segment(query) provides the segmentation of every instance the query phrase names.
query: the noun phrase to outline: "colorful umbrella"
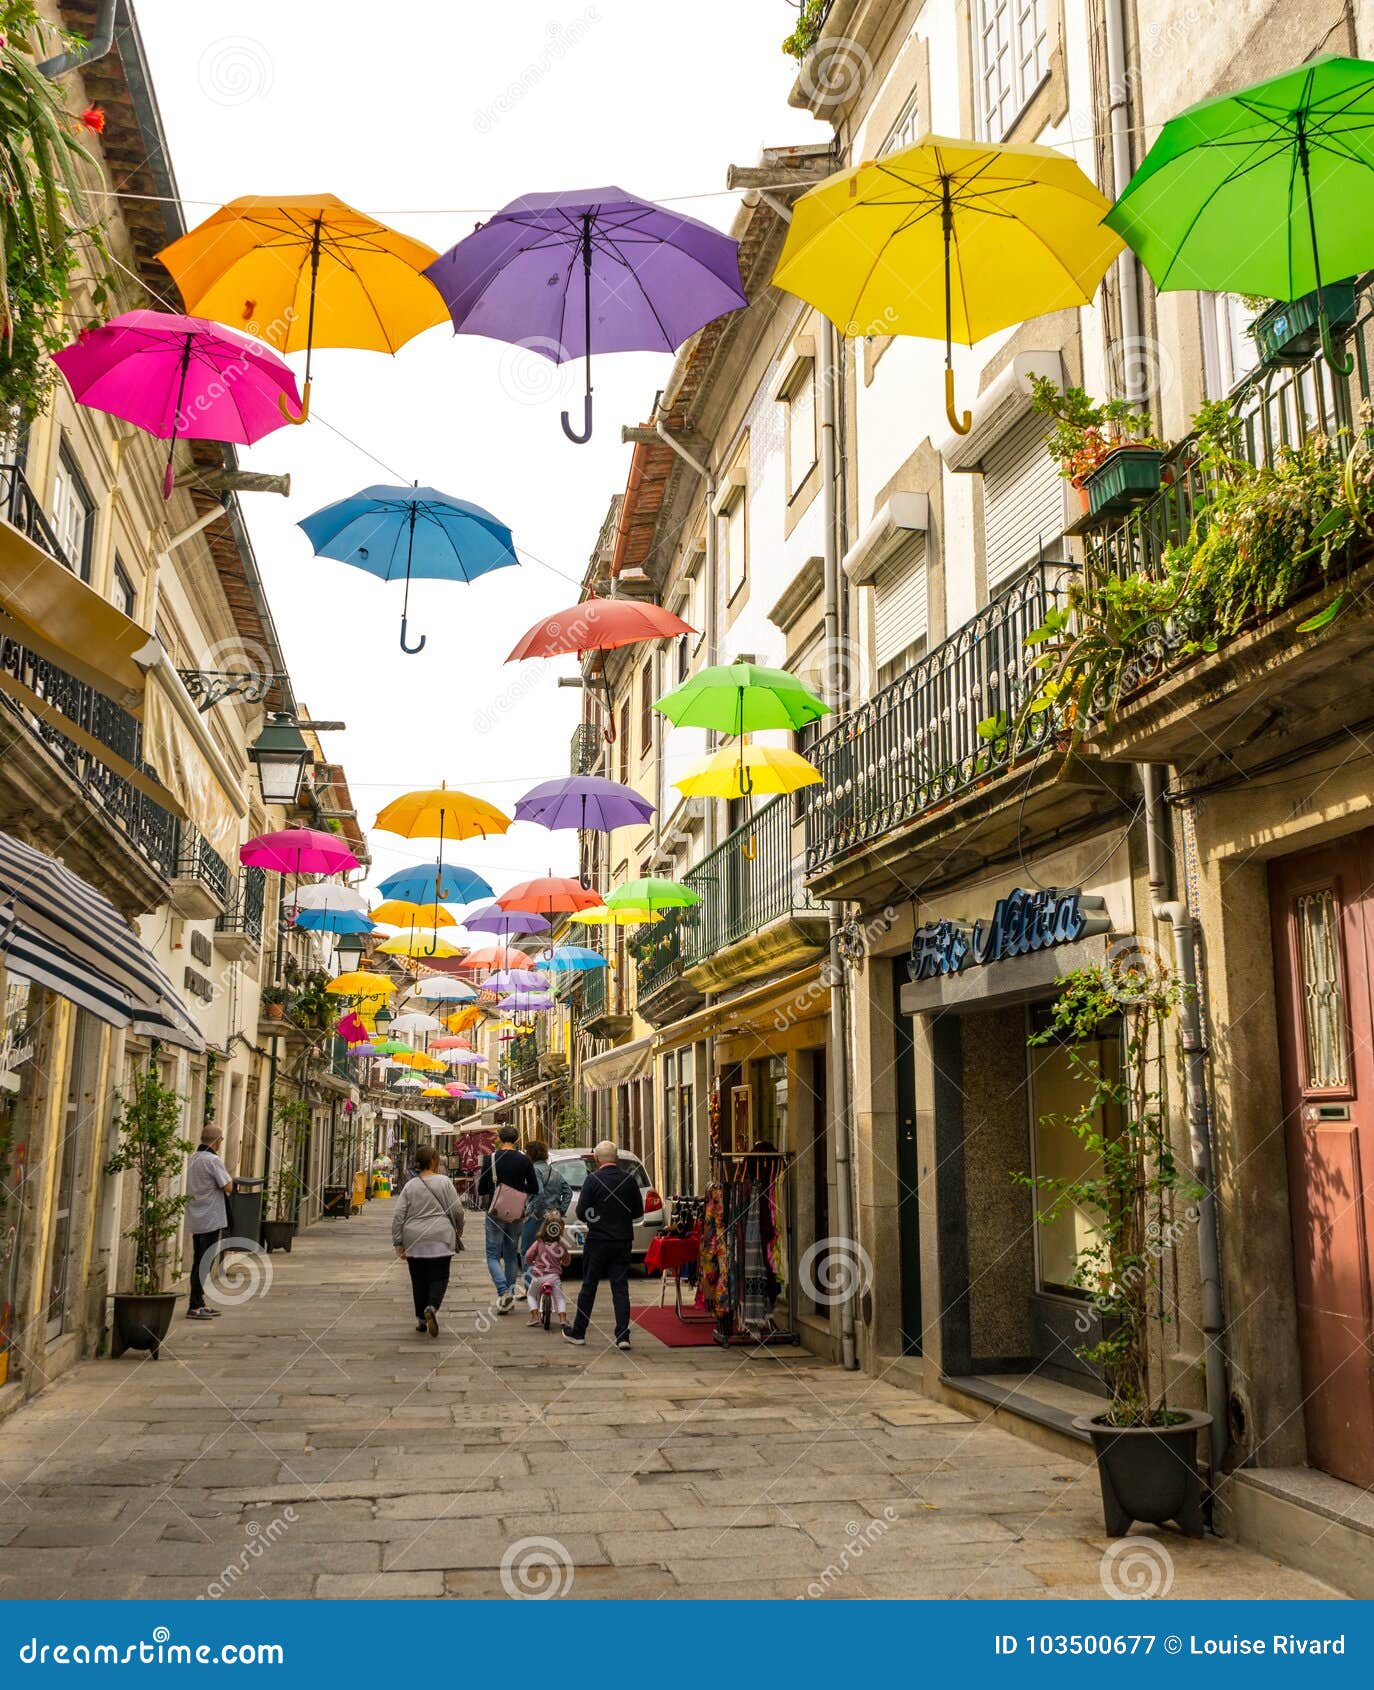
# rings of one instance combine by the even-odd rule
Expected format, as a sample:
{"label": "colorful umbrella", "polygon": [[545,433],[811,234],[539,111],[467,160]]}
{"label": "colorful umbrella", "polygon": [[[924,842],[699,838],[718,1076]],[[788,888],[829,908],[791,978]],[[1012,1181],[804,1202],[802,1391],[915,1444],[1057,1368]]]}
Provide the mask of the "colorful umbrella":
{"label": "colorful umbrella", "polygon": [[537,934],[547,932],[551,924],[542,916],[531,911],[505,910],[497,903],[490,903],[463,917],[462,925],[471,931],[501,934]]}
{"label": "colorful umbrella", "polygon": [[482,877],[469,869],[435,862],[414,865],[394,872],[378,883],[378,890],[384,898],[419,904],[465,904],[493,896],[493,889]]}
{"label": "colorful umbrella", "polygon": [[705,759],[692,765],[674,785],[686,796],[699,796],[736,800],[751,793],[766,794],[788,793],[822,780],[820,772],[806,759],[788,748],[744,743],[738,750],[723,748]]}
{"label": "colorful umbrella", "polygon": [[201,317],[138,309],[84,331],[75,342],[52,355],[80,403],[130,422],[170,444],[163,482],[163,499],[171,498],[176,441],[180,437],[249,445],[284,424],[279,402],[301,403],[294,376],[282,357],[261,343]]}
{"label": "colorful umbrella", "polygon": [[389,582],[404,573],[405,591],[401,620],[400,648],[409,654],[419,653],[427,641],[423,635],[414,646],[407,643],[408,598],[412,578],[471,582],[493,570],[518,564],[509,529],[481,507],[417,483],[410,487],[374,485],[314,512],[297,523],[310,540],[316,555],[344,562]]}
{"label": "colorful umbrella", "polygon": [[595,907],[601,902],[600,896],[571,878],[549,875],[521,883],[498,896],[496,902],[503,909],[537,911],[549,917],[557,913],[567,913]]}
{"label": "colorful umbrella", "polygon": [[259,867],[284,875],[309,873],[326,875],[346,871],[358,866],[358,859],[341,839],[330,833],[304,828],[289,828],[281,831],[255,836],[240,847],[240,861],[244,866]]}
{"label": "colorful umbrella", "polygon": [[1089,303],[1122,243],[1101,221],[1110,204],[1070,157],[1044,146],[982,143],[927,134],[913,146],[829,176],[797,199],[772,282],[818,308],[847,336],[906,334],[945,340],[947,417],[956,433],[968,433],[972,417],[955,409],[952,341],[967,345],[1030,317]]}
{"label": "colorful umbrella", "polygon": [[448,1098],[451,1094],[448,1088],[443,1085],[431,1085],[423,1088],[420,1094],[422,1097],[441,1098]]}
{"label": "colorful umbrella", "polygon": [[451,1067],[485,1065],[488,1059],[471,1049],[453,1049],[445,1052],[442,1057],[445,1064]]}
{"label": "colorful umbrella", "polygon": [[436,1051],[447,1050],[463,1050],[472,1051],[473,1047],[469,1041],[452,1034],[443,1034],[433,1037],[429,1042],[429,1048]]}
{"label": "colorful umbrella", "polygon": [[475,989],[463,980],[437,976],[430,976],[420,981],[412,990],[412,997],[435,1002],[469,1001],[475,996]]}
{"label": "colorful umbrella", "polygon": [[[788,672],[744,662],[703,668],[678,688],[656,701],[653,707],[678,726],[704,727],[738,737],[755,730],[799,728],[829,712],[828,706]],[[736,755],[739,795],[747,795],[754,790],[749,758],[755,750],[741,742]]]}
{"label": "colorful umbrella", "polygon": [[456,918],[439,904],[422,905],[398,899],[390,898],[377,906],[371,913],[373,921],[377,924],[392,927],[445,927],[457,925]]}
{"label": "colorful umbrella", "polygon": [[299,930],[306,931],[326,932],[334,934],[368,934],[374,931],[373,925],[367,917],[348,910],[328,908],[320,909],[298,909],[294,924]]}
{"label": "colorful umbrella", "polygon": [[387,976],[368,971],[354,971],[339,975],[328,982],[325,989],[329,993],[337,995],[362,998],[383,997],[396,991],[397,983]]}
{"label": "colorful umbrella", "polygon": [[533,967],[533,960],[526,952],[510,944],[478,948],[468,952],[463,960],[462,969],[464,973],[488,972],[513,966],[520,967]]}
{"label": "colorful umbrella", "polygon": [[490,803],[442,785],[437,789],[423,789],[406,794],[386,805],[376,818],[378,828],[410,838],[465,839],[506,833],[512,820]]}
{"label": "colorful umbrella", "polygon": [[417,959],[457,958],[464,954],[461,948],[452,944],[440,937],[436,931],[416,928],[395,936],[377,945],[376,949],[382,954]]}
{"label": "colorful umbrella", "polygon": [[613,911],[618,909],[645,910],[656,913],[666,910],[693,907],[701,902],[700,895],[684,885],[666,878],[648,877],[628,881],[616,887],[606,898],[606,909]]}
{"label": "colorful umbrella", "polygon": [[684,620],[655,605],[632,600],[613,600],[592,598],[542,619],[525,633],[507,658],[506,662],[597,650],[601,652],[600,679],[605,702],[605,737],[609,742],[615,739],[613,693],[606,667],[605,651],[649,640],[675,637],[694,632]]}
{"label": "colorful umbrella", "polygon": [[290,421],[304,423],[309,412],[313,347],[348,347],[392,353],[420,331],[443,321],[444,304],[422,273],[437,257],[432,249],[351,208],[333,195],[243,196],[225,205],[158,255],[177,283],[187,307],[221,323],[242,324],[282,353],[305,348],[305,379],[299,415],[280,407]]}
{"label": "colorful umbrella", "polygon": [[357,889],[338,882],[326,881],[298,886],[287,894],[287,901],[299,909],[346,911],[365,916],[369,913],[365,896]]}
{"label": "colorful umbrella", "polygon": [[444,1025],[455,1035],[463,1032],[479,1025],[483,1019],[483,1011],[475,1006],[468,1006],[457,1011],[445,1018]]}
{"label": "colorful umbrella", "polygon": [[514,992],[532,992],[546,994],[551,991],[551,983],[546,975],[531,969],[516,968],[493,972],[482,982],[482,989],[487,992],[497,993]]}
{"label": "colorful umbrella", "polygon": [[586,364],[583,428],[577,433],[564,411],[561,424],[569,440],[585,444],[592,432],[591,360],[594,337],[597,351],[674,350],[709,320],[748,304],[741,282],[737,242],[708,225],[613,187],[525,196],[511,202],[429,266],[427,272],[449,307],[456,332],[482,335],[535,350],[557,364],[582,355]]}
{"label": "colorful umbrella", "polygon": [[573,913],[569,918],[570,922],[591,927],[633,926],[655,921],[658,917],[649,909],[609,908],[604,904],[597,907]]}
{"label": "colorful umbrella", "polygon": [[[515,820],[536,823],[550,830],[572,829],[610,832],[620,827],[646,821],[654,813],[655,805],[628,786],[609,779],[592,775],[574,775],[545,782],[526,793],[514,806]],[[583,888],[590,888],[590,878],[584,867],[580,878]]]}
{"label": "colorful umbrella", "polygon": [[420,1012],[408,1012],[394,1017],[390,1025],[390,1031],[395,1034],[408,1035],[419,1033],[439,1032],[440,1022],[434,1016]]}
{"label": "colorful umbrella", "polygon": [[607,959],[598,952],[588,947],[563,943],[541,958],[541,966],[545,971],[586,972],[608,967]]}
{"label": "colorful umbrella", "polygon": [[[1192,105],[1166,123],[1127,187],[1103,220],[1137,252],[1158,288],[1239,292],[1290,301],[1336,280],[1360,273],[1374,262],[1374,227],[1365,212],[1374,178],[1374,63],[1326,55],[1237,91]],[[1328,363],[1349,374],[1332,350],[1325,302],[1318,298],[1322,340]]]}
{"label": "colorful umbrella", "polygon": [[553,1009],[557,1001],[551,996],[546,994],[515,992],[502,997],[496,1005],[497,1009],[504,1011],[519,1011],[523,1013],[541,1012]]}

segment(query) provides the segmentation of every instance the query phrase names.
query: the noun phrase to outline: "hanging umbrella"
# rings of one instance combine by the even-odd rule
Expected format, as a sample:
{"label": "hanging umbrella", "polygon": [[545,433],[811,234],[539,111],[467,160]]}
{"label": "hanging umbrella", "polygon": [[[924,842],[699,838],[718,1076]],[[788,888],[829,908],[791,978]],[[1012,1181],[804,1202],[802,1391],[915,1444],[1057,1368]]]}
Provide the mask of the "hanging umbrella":
{"label": "hanging umbrella", "polygon": [[694,632],[681,618],[655,605],[627,599],[599,599],[594,597],[544,618],[525,633],[507,657],[506,662],[593,651],[601,651],[600,679],[605,703],[605,737],[609,743],[615,739],[612,693],[604,652],[631,644],[656,639],[671,638]]}
{"label": "hanging umbrella", "polygon": [[592,432],[591,355],[595,351],[674,350],[711,319],[749,304],[741,283],[737,242],[708,225],[612,187],[526,196],[514,200],[430,265],[426,271],[448,305],[456,332],[481,335],[530,348],[558,364],[582,356],[586,362],[583,431],[577,432],[564,411],[561,424],[569,440],[585,444]]}
{"label": "hanging umbrella", "polygon": [[453,1067],[485,1065],[488,1059],[474,1051],[467,1049],[454,1049],[444,1052],[442,1059],[446,1065]]}
{"label": "hanging umbrella", "polygon": [[545,970],[571,973],[592,971],[608,967],[607,959],[598,952],[588,947],[563,943],[541,958],[541,967]]}
{"label": "hanging umbrella", "polygon": [[289,421],[303,423],[309,414],[313,347],[347,347],[392,353],[419,332],[444,320],[444,304],[422,273],[437,256],[431,248],[381,224],[329,194],[275,197],[246,195],[229,202],[157,255],[177,283],[187,308],[222,323],[241,324],[281,352],[306,350],[305,382],[298,415],[281,406]]}
{"label": "hanging umbrella", "polygon": [[[536,823],[548,829],[611,832],[620,827],[644,822],[654,813],[655,805],[627,785],[595,775],[574,775],[545,782],[529,791],[517,801],[513,811],[516,820]],[[580,881],[584,889],[591,885],[585,862],[580,871]]]}
{"label": "hanging umbrella", "polygon": [[469,1001],[475,996],[474,988],[463,980],[435,976],[422,979],[412,990],[412,997],[435,1002]]}
{"label": "hanging umbrella", "polygon": [[686,796],[713,797],[734,800],[752,793],[771,794],[789,793],[822,780],[822,774],[805,758],[788,748],[745,743],[737,751],[727,747],[692,765],[674,785]]}
{"label": "hanging umbrella", "polygon": [[388,582],[404,575],[405,584],[400,641],[403,652],[418,653],[426,643],[425,635],[413,646],[407,643],[408,598],[412,578],[471,582],[493,570],[518,564],[509,529],[481,507],[417,483],[410,487],[374,485],[314,512],[297,523],[309,539],[316,555],[346,562]]}
{"label": "hanging umbrella", "polygon": [[497,903],[490,903],[465,916],[461,924],[470,931],[502,934],[537,934],[549,931],[550,923],[542,916],[531,911],[505,910]]}
{"label": "hanging umbrella", "polygon": [[467,953],[462,964],[463,973],[477,973],[488,972],[513,966],[529,968],[533,966],[533,960],[525,951],[507,944],[475,949]]}
{"label": "hanging umbrella", "polygon": [[[677,726],[693,726],[711,729],[737,737],[756,730],[799,728],[829,712],[828,706],[788,672],[745,662],[704,668],[679,687],[655,702],[653,706]],[[743,745],[738,752],[740,789],[745,795],[753,790]]]}
{"label": "hanging umbrella", "polygon": [[648,909],[617,908],[612,909],[603,904],[593,908],[573,913],[569,917],[570,922],[590,927],[627,927],[655,921],[658,917]]}
{"label": "hanging umbrella", "polygon": [[374,923],[390,927],[447,927],[457,925],[456,918],[439,904],[421,905],[398,899],[390,898],[377,906],[371,913]]}
{"label": "hanging umbrella", "polygon": [[[1327,55],[1240,90],[1192,105],[1166,123],[1105,222],[1130,244],[1159,288],[1239,292],[1289,301],[1374,265],[1374,227],[1365,211],[1374,181],[1374,63]],[[1318,296],[1323,347],[1327,361],[1343,373],[1351,372],[1333,353],[1325,302]]]}
{"label": "hanging umbrella", "polygon": [[298,886],[287,894],[287,901],[299,909],[346,911],[365,916],[369,913],[365,896],[356,889],[339,882],[325,881]]}
{"label": "hanging umbrella", "polygon": [[[422,789],[408,793],[388,804],[378,815],[376,826],[409,838],[436,838],[439,843],[436,875],[442,875],[444,841],[502,834],[510,827],[510,818],[494,806],[485,801],[442,785],[437,789]],[[437,948],[424,954],[430,957],[437,955]]]}
{"label": "hanging umbrella", "polygon": [[474,1088],[463,1093],[466,1099],[473,1100],[500,1100],[502,1093],[482,1088]]}
{"label": "hanging umbrella", "polygon": [[281,356],[259,342],[200,317],[141,309],[128,312],[82,332],[76,341],[52,355],[80,403],[121,418],[170,443],[163,483],[163,500],[170,498],[173,484],[175,445],[178,437],[249,445],[284,424],[278,401],[301,402],[293,374]]}
{"label": "hanging umbrella", "polygon": [[463,1050],[472,1051],[473,1047],[469,1041],[453,1034],[441,1034],[432,1038],[429,1042],[429,1048],[434,1051],[453,1050]]}
{"label": "hanging umbrella", "polygon": [[446,1085],[431,1085],[424,1087],[420,1094],[422,1097],[441,1098],[447,1099],[451,1094]]}
{"label": "hanging umbrella", "polygon": [[396,871],[378,883],[378,890],[384,898],[419,904],[464,904],[493,896],[493,889],[481,876],[467,868],[435,862],[419,864]]}
{"label": "hanging umbrella", "polygon": [[600,895],[583,886],[576,879],[549,875],[521,883],[498,896],[496,902],[501,908],[540,912],[549,917],[559,913],[567,913],[595,907],[601,902]]}
{"label": "hanging umbrella", "polygon": [[425,1081],[412,1077],[408,1077],[390,1081],[391,1088],[396,1090],[421,1091],[425,1088]]}
{"label": "hanging umbrella", "polygon": [[440,1022],[434,1016],[420,1012],[408,1012],[394,1017],[390,1025],[390,1032],[403,1035],[419,1033],[439,1032]]}
{"label": "hanging umbrella", "polygon": [[412,929],[403,934],[394,936],[377,945],[376,949],[382,954],[417,959],[431,960],[441,958],[457,958],[464,954],[461,948],[450,943],[433,930]]}
{"label": "hanging umbrella", "polygon": [[952,341],[970,345],[985,336],[1034,316],[1089,303],[1122,244],[1101,222],[1110,205],[1072,159],[1046,146],[981,143],[926,134],[916,145],[827,177],[797,199],[772,282],[818,308],[846,336],[906,334],[945,340],[947,417],[955,432],[967,433],[972,418],[955,410]]}
{"label": "hanging umbrella", "polygon": [[395,1053],[391,1059],[397,1065],[415,1071],[441,1071],[444,1065],[440,1059],[419,1051],[408,1051]]}
{"label": "hanging umbrella", "polygon": [[387,976],[368,971],[353,971],[339,975],[328,982],[325,989],[332,994],[360,998],[383,997],[396,991],[396,982]]}
{"label": "hanging umbrella", "polygon": [[492,973],[482,982],[482,989],[487,992],[499,993],[512,992],[532,992],[546,994],[551,991],[551,983],[547,976],[537,970],[517,968],[503,970]]}
{"label": "hanging umbrella", "polygon": [[244,866],[259,867],[284,875],[310,873],[326,875],[346,871],[358,866],[358,859],[341,839],[330,833],[306,828],[289,828],[281,831],[255,836],[240,847],[240,861]]}
{"label": "hanging umbrella", "polygon": [[502,1011],[541,1012],[554,1009],[556,1000],[547,994],[515,992],[502,997],[495,1006]]}
{"label": "hanging umbrella", "polygon": [[374,930],[373,925],[366,916],[342,909],[307,909],[298,909],[294,924],[299,930],[343,934],[371,934]]}
{"label": "hanging umbrella", "polygon": [[668,879],[656,877],[648,877],[628,881],[615,888],[606,898],[606,908],[613,911],[620,908],[647,910],[656,914],[666,910],[694,907],[701,902],[700,895],[690,888]]}
{"label": "hanging umbrella", "polygon": [[455,1035],[477,1026],[482,1022],[483,1014],[481,1009],[471,1005],[457,1011],[445,1018],[444,1025]]}

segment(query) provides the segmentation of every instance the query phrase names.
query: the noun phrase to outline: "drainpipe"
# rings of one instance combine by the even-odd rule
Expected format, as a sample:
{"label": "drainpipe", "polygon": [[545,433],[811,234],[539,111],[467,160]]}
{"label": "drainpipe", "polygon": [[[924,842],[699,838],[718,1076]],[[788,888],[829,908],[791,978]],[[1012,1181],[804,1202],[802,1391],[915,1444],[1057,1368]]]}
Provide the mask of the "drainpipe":
{"label": "drainpipe", "polygon": [[[1108,83],[1108,112],[1112,162],[1113,198],[1120,198],[1132,176],[1130,107],[1125,48],[1125,0],[1105,0],[1105,35]],[[1116,261],[1121,319],[1121,380],[1125,399],[1134,400],[1147,396],[1141,374],[1145,361],[1140,357],[1141,313],[1139,274],[1134,253],[1127,247]]]}
{"label": "drainpipe", "polygon": [[1213,1420],[1209,1435],[1209,1463],[1213,1491],[1221,1470],[1228,1437],[1228,1394],[1224,1312],[1205,1045],[1201,1023],[1193,920],[1185,902],[1171,897],[1170,848],[1164,818],[1164,770],[1152,763],[1143,768],[1149,887],[1152,917],[1171,928],[1176,967],[1185,987],[1179,1011],[1185,1064],[1185,1089],[1194,1176],[1202,1189],[1198,1219],[1198,1246],[1203,1316],[1206,1407]]}
{"label": "drainpipe", "polygon": [[50,79],[55,79],[71,71],[104,57],[111,49],[113,45],[117,0],[102,0],[94,32],[86,45],[78,50],[64,52],[39,63],[38,68],[41,74]]}

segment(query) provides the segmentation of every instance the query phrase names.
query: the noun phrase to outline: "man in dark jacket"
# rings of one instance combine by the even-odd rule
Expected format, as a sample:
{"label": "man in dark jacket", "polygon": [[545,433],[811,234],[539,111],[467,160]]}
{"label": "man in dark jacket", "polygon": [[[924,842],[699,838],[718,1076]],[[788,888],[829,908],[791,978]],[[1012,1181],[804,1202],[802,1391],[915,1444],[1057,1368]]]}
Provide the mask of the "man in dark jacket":
{"label": "man in dark jacket", "polygon": [[576,1215],[588,1228],[583,1250],[582,1278],[573,1325],[563,1330],[564,1339],[574,1344],[583,1345],[601,1278],[610,1281],[614,1315],[616,1348],[629,1351],[630,1301],[628,1278],[632,1252],[634,1222],[644,1214],[643,1196],[632,1170],[620,1163],[616,1145],[604,1140],[595,1147],[596,1168],[586,1179],[577,1198]]}
{"label": "man in dark jacket", "polygon": [[[485,1222],[485,1249],[488,1268],[498,1296],[497,1313],[504,1314],[512,1307],[522,1280],[519,1244],[523,1223],[523,1214],[509,1220],[502,1220],[488,1212]],[[518,1130],[512,1123],[498,1129],[499,1146],[481,1164],[477,1186],[478,1196],[490,1199],[496,1186],[508,1187],[531,1197],[537,1194],[539,1187],[533,1163],[517,1146]]]}

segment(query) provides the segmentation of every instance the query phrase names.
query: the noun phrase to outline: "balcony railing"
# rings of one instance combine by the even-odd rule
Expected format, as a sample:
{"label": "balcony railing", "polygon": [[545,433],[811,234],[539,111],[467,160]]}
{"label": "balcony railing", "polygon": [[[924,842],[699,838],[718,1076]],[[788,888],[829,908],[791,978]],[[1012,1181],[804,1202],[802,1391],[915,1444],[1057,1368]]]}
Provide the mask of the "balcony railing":
{"label": "balcony railing", "polygon": [[656,923],[644,930],[640,941],[637,968],[638,995],[641,1000],[648,998],[682,974],[683,964],[683,917],[686,912],[668,911]]}
{"label": "balcony railing", "polygon": [[76,572],[73,561],[66,553],[21,468],[15,463],[0,464],[0,509],[5,519],[65,567]]}
{"label": "balcony railing", "polygon": [[608,1007],[608,983],[609,969],[594,969],[581,974],[581,979],[583,994],[583,1019],[593,1019],[605,1013]]}
{"label": "balcony railing", "polygon": [[1038,562],[952,635],[813,743],[808,754],[822,775],[822,783],[805,789],[807,874],[815,874],[844,852],[901,826],[965,790],[1000,772],[1054,732],[1049,712],[1040,712],[1017,724],[1035,677],[1025,637],[1044,622],[1048,610],[1063,603],[1071,568],[1061,563]]}
{"label": "balcony railing", "polygon": [[592,771],[599,757],[601,744],[601,730],[594,724],[582,723],[575,728],[571,737],[570,750],[570,773],[575,776],[586,775]]}
{"label": "balcony railing", "polygon": [[254,944],[261,944],[263,931],[266,871],[259,867],[245,867],[240,869],[233,898],[216,920],[216,932],[228,935],[241,935]]}
{"label": "balcony railing", "polygon": [[231,873],[226,863],[213,849],[197,829],[188,826],[181,829],[176,868],[176,878],[196,880],[206,886],[222,905],[227,905],[230,896]]}
{"label": "balcony railing", "polygon": [[787,916],[815,912],[821,908],[804,886],[802,857],[793,851],[792,798],[786,795],[771,800],[683,876],[684,883],[700,895],[701,903],[682,914],[679,925],[682,965],[685,969]]}

